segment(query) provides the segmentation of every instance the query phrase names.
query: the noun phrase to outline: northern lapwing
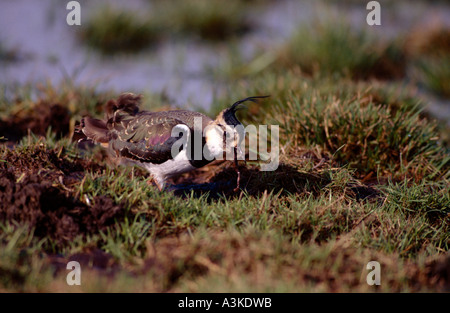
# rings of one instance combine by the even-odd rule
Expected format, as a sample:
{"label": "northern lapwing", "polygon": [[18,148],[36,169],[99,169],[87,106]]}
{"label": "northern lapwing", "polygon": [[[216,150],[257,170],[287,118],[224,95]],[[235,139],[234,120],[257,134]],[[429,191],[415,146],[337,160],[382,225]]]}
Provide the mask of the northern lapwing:
{"label": "northern lapwing", "polygon": [[[130,93],[124,93],[119,96],[117,100],[110,100],[106,105],[106,116],[105,120],[83,117],[80,124],[81,130],[89,140],[100,144],[108,150],[110,155],[117,160],[119,164],[135,164],[147,170],[160,190],[165,189],[169,178],[202,167],[227,153],[232,155],[237,168],[238,153],[242,154],[239,148],[242,137],[236,129],[237,125],[242,125],[235,115],[236,111],[241,103],[267,97],[263,96],[250,97],[237,101],[230,107],[221,111],[214,120],[201,113],[184,110],[174,110],[158,112],[140,111],[141,96]],[[237,186],[235,190],[239,189],[240,174],[238,170]]]}

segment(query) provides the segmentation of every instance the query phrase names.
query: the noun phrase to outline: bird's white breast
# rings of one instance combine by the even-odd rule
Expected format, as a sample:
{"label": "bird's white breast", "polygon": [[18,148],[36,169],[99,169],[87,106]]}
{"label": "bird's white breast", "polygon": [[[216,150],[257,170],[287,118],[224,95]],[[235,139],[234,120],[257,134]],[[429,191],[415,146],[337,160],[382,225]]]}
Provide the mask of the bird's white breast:
{"label": "bird's white breast", "polygon": [[142,162],[142,166],[148,170],[152,175],[157,176],[157,178],[164,181],[168,178],[190,171],[196,168],[190,163],[185,148],[173,159],[171,159],[161,164],[143,163]]}
{"label": "bird's white breast", "polygon": [[205,136],[206,144],[212,156],[216,158],[222,155],[223,153],[223,144],[224,146],[223,137],[224,133],[223,131],[219,126],[215,125],[209,125],[205,130]]}

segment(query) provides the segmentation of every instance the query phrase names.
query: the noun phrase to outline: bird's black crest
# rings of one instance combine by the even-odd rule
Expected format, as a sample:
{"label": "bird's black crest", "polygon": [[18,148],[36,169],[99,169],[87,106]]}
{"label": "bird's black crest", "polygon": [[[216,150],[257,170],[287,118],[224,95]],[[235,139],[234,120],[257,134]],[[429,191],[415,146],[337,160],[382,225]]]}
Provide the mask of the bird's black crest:
{"label": "bird's black crest", "polygon": [[238,109],[240,108],[239,105],[247,101],[251,101],[255,103],[258,103],[257,99],[266,98],[271,96],[268,95],[266,96],[254,96],[245,98],[234,103],[230,108],[226,109],[223,113],[223,117],[227,125],[231,125],[235,126],[241,124],[237,118],[235,114]]}

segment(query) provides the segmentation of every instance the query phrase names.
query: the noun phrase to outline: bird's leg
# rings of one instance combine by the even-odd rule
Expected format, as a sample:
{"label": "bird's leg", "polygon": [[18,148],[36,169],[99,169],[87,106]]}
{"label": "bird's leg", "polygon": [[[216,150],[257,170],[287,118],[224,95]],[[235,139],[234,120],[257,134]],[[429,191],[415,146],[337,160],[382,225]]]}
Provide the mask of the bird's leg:
{"label": "bird's leg", "polygon": [[154,183],[157,187],[160,190],[158,191],[163,191],[164,187],[165,187],[163,183],[162,185],[155,177],[151,176],[150,177],[146,182],[149,186],[150,186],[154,185],[151,183]]}
{"label": "bird's leg", "polygon": [[165,186],[161,184],[160,184],[156,179],[155,182],[157,186],[157,188],[158,188],[160,192],[164,190]]}
{"label": "bird's leg", "polygon": [[239,166],[237,156],[237,149],[235,146],[234,151],[234,162],[237,174],[237,185],[235,189],[232,191],[237,192],[240,188],[240,182],[241,174],[239,170]]}

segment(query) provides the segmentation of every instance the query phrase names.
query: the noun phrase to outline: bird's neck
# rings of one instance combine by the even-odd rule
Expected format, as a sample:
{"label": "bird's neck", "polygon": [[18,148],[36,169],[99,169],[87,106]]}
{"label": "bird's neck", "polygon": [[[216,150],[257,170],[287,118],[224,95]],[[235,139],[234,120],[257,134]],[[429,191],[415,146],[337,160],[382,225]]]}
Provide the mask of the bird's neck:
{"label": "bird's neck", "polygon": [[223,128],[219,126],[217,120],[208,124],[208,125],[205,129],[205,139],[207,148],[210,154],[215,158],[219,157],[219,156],[223,155],[224,143],[224,132]]}

